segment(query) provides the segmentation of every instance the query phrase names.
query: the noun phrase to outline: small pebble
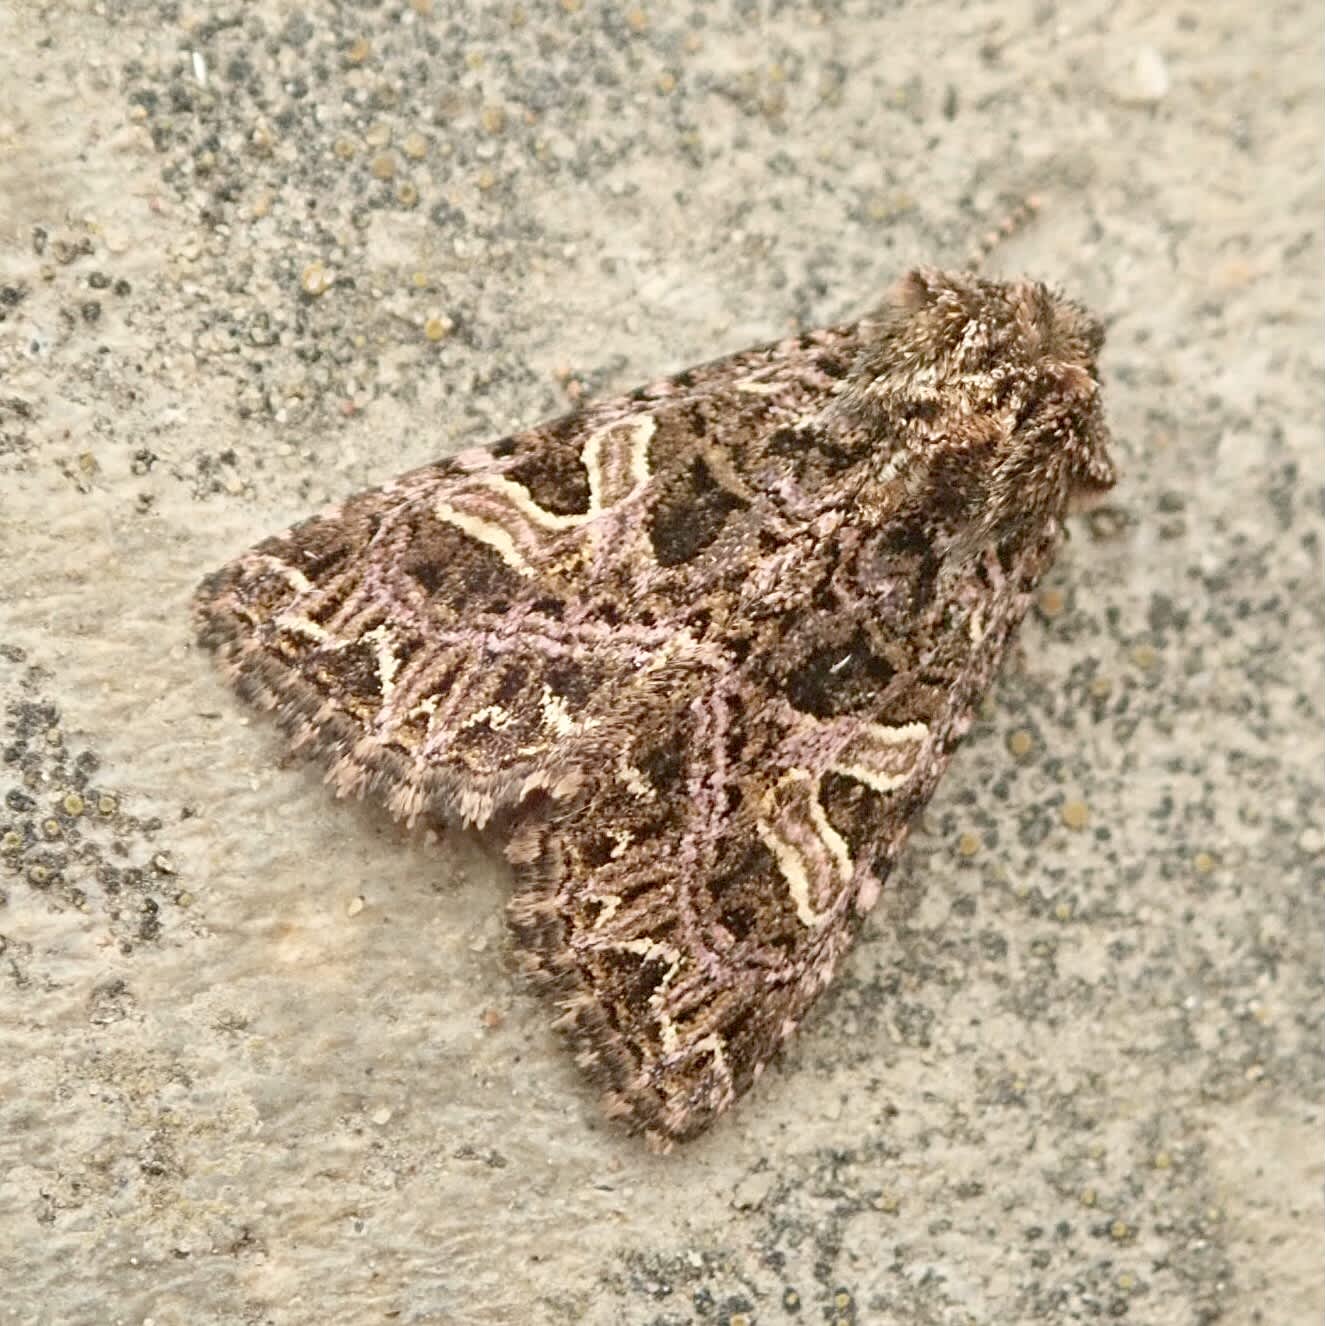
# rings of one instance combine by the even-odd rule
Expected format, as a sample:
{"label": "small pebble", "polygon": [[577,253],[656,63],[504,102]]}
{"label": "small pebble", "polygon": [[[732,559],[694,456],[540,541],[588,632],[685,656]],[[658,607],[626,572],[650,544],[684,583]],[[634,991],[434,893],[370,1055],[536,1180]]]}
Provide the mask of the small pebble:
{"label": "small pebble", "polygon": [[1118,81],[1117,94],[1120,100],[1127,104],[1147,106],[1156,104],[1168,94],[1170,87],[1170,77],[1164,56],[1153,46],[1145,45],[1138,49],[1126,74]]}
{"label": "small pebble", "polygon": [[325,293],[334,284],[334,276],[322,263],[315,261],[304,268],[301,279],[302,288],[309,296],[318,297]]}
{"label": "small pebble", "polygon": [[1089,820],[1089,809],[1083,801],[1073,800],[1065,803],[1062,808],[1061,813],[1062,822],[1071,830],[1081,830],[1086,826]]}
{"label": "small pebble", "polygon": [[1041,614],[1048,619],[1052,619],[1061,615],[1066,605],[1064,594],[1058,589],[1046,589],[1039,595],[1038,606]]}

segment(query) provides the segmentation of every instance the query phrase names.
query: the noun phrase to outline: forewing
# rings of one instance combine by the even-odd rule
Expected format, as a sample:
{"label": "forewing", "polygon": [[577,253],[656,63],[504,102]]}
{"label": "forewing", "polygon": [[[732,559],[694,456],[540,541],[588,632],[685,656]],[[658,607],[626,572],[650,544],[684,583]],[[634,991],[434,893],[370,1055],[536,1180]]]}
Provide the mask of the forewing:
{"label": "forewing", "polygon": [[552,991],[584,1065],[604,1089],[604,1107],[661,1146],[696,1135],[749,1087],[825,986],[886,879],[916,811],[929,798],[992,675],[1055,541],[1052,531],[1001,562],[994,552],[962,570],[944,572],[885,526],[865,540],[830,536],[801,559],[810,592],[801,604],[767,620],[748,652],[721,670],[696,667],[657,691],[623,696],[614,714],[617,760],[595,769],[573,813],[531,811],[508,849],[518,877],[511,918],[532,970]]}
{"label": "forewing", "polygon": [[343,794],[379,789],[393,812],[409,821],[426,811],[480,823],[538,790],[568,798],[620,731],[609,721],[620,695],[646,673],[653,683],[714,653],[709,620],[692,628],[686,620],[705,581],[731,574],[721,549],[740,546],[765,519],[762,440],[820,407],[856,350],[853,330],[829,330],[724,358],[478,450],[406,474],[262,542],[203,583],[194,604],[200,632],[242,694],[274,711],[296,747],[308,747],[329,766],[329,778]]}

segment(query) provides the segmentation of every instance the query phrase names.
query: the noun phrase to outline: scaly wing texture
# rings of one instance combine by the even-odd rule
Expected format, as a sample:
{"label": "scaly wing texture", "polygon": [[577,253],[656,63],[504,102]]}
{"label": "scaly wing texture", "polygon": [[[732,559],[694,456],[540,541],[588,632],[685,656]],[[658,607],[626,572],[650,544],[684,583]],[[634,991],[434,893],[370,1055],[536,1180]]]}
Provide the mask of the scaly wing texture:
{"label": "scaly wing texture", "polygon": [[915,810],[929,797],[1056,548],[1068,498],[1111,482],[1093,375],[1098,326],[1042,288],[915,273],[874,321],[820,331],[716,361],[496,444],[410,473],[261,544],[203,584],[196,602],[201,634],[244,694],[273,710],[295,743],[319,755],[341,793],[378,789],[402,819],[430,812],[480,824],[502,813],[517,884],[509,915],[531,971],[550,991],[608,1110],[661,1146],[698,1133],[746,1090],[825,985],[888,874]]}
{"label": "scaly wing texture", "polygon": [[710,581],[731,576],[721,557],[750,534],[754,496],[736,466],[760,464],[761,453],[743,454],[742,440],[765,438],[820,403],[857,351],[852,329],[825,331],[722,359],[473,452],[415,470],[266,540],[204,582],[194,603],[200,634],[243,695],[275,713],[297,748],[306,746],[330,766],[329,778],[343,794],[381,788],[393,813],[410,821],[428,811],[479,823],[542,786],[570,796],[592,751],[611,739],[609,716],[623,687],[641,679],[662,687],[668,672],[700,657],[715,661],[713,623],[694,627],[697,566]]}
{"label": "scaly wing texture", "polygon": [[[605,1089],[605,1105],[662,1144],[696,1135],[748,1088],[833,975],[835,965],[879,894],[916,809],[928,799],[1029,600],[1029,591],[1052,549],[1052,539],[1028,549],[1006,572],[995,560],[972,571],[979,585],[950,584],[934,595],[917,636],[915,619],[871,615],[881,602],[833,598],[833,576],[851,576],[850,558],[824,558],[820,598],[802,623],[783,621],[742,660],[723,667],[697,664],[659,693],[643,686],[621,698],[612,760],[594,767],[573,812],[526,820],[510,844],[520,888],[510,907],[513,923],[538,979],[551,988],[584,1065]],[[923,566],[895,566],[881,597],[925,593]]]}

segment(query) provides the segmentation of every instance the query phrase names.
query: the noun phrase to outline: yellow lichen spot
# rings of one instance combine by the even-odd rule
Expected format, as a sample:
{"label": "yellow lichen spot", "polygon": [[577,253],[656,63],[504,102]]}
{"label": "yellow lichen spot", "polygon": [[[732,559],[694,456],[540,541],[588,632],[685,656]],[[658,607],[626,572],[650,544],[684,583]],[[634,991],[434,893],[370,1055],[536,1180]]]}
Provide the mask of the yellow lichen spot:
{"label": "yellow lichen spot", "polygon": [[1043,616],[1051,620],[1061,615],[1066,606],[1065,596],[1060,590],[1051,588],[1041,592],[1038,602],[1039,610]]}
{"label": "yellow lichen spot", "polygon": [[1198,874],[1207,875],[1213,872],[1216,866],[1215,858],[1209,852],[1199,851],[1193,858],[1193,867]]}
{"label": "yellow lichen spot", "polygon": [[416,270],[411,277],[411,283],[416,289],[425,290],[429,288],[431,284],[430,278],[427,273],[421,270]]}
{"label": "yellow lichen spot", "polygon": [[1171,1155],[1165,1151],[1158,1151],[1153,1158],[1153,1167],[1158,1170],[1169,1170],[1173,1163]]}
{"label": "yellow lichen spot", "polygon": [[977,854],[981,846],[981,841],[975,833],[965,832],[960,835],[956,848],[961,856],[969,858]]}
{"label": "yellow lichen spot", "polygon": [[480,123],[484,131],[490,134],[495,135],[502,133],[506,123],[506,113],[503,107],[492,105],[484,107],[480,114]]}
{"label": "yellow lichen spot", "polygon": [[395,194],[397,204],[406,208],[413,208],[419,202],[419,194],[415,185],[408,180],[398,183]]}
{"label": "yellow lichen spot", "polygon": [[253,219],[260,220],[266,217],[271,211],[273,199],[271,193],[262,190],[254,199],[250,207],[250,214]]}
{"label": "yellow lichen spot", "polygon": [[381,153],[374,158],[371,164],[371,173],[376,179],[385,181],[393,178],[396,170],[396,162],[394,156],[389,153]]}
{"label": "yellow lichen spot", "polygon": [[636,7],[627,11],[626,20],[633,31],[638,33],[646,31],[649,25],[648,16],[642,8]]}
{"label": "yellow lichen spot", "polygon": [[372,45],[368,38],[361,36],[355,40],[346,52],[346,60],[352,65],[361,65],[368,60],[372,51]]}
{"label": "yellow lichen spot", "polygon": [[1109,1232],[1112,1239],[1116,1242],[1123,1242],[1132,1236],[1133,1232],[1132,1228],[1123,1219],[1116,1219],[1111,1223]]}
{"label": "yellow lichen spot", "polygon": [[561,0],[562,8],[569,14],[574,14],[579,13],[582,8],[583,0]]}
{"label": "yellow lichen spot", "polygon": [[745,1312],[737,1312],[732,1314],[727,1318],[728,1326],[752,1326],[751,1318]]}
{"label": "yellow lichen spot", "polygon": [[406,156],[414,160],[420,160],[427,156],[429,145],[428,140],[421,132],[413,131],[402,141],[401,148]]}
{"label": "yellow lichen spot", "polygon": [[900,1202],[897,1196],[890,1192],[883,1192],[874,1198],[872,1204],[875,1209],[887,1214],[896,1214],[900,1208]]}
{"label": "yellow lichen spot", "polygon": [[1055,916],[1057,920],[1064,923],[1072,919],[1074,909],[1071,903],[1067,902],[1060,902],[1055,907]]}
{"label": "yellow lichen spot", "polygon": [[1097,1192],[1093,1187],[1088,1187],[1082,1191],[1080,1198],[1082,1205],[1089,1207],[1093,1207],[1097,1204],[1098,1196]]}
{"label": "yellow lichen spot", "polygon": [[452,320],[443,315],[436,314],[429,317],[424,324],[424,335],[430,342],[437,342],[443,340],[453,328]]}
{"label": "yellow lichen spot", "polygon": [[1061,813],[1062,821],[1066,827],[1075,831],[1085,828],[1089,821],[1089,809],[1083,801],[1073,800],[1065,803],[1062,808]]}
{"label": "yellow lichen spot", "polygon": [[1144,671],[1149,671],[1157,666],[1159,659],[1157,650],[1149,644],[1142,644],[1134,648],[1131,653],[1132,662],[1138,668]]}
{"label": "yellow lichen spot", "polygon": [[476,71],[482,68],[485,62],[485,56],[481,51],[471,50],[465,54],[465,63],[469,69]]}
{"label": "yellow lichen spot", "polygon": [[1097,677],[1090,682],[1089,692],[1092,698],[1102,700],[1109,698],[1113,691],[1114,684],[1112,679],[1107,677]]}
{"label": "yellow lichen spot", "polygon": [[42,828],[44,835],[49,839],[59,838],[62,834],[62,827],[59,821],[52,817],[43,821]]}
{"label": "yellow lichen spot", "polygon": [[674,91],[677,85],[677,81],[674,75],[668,71],[664,71],[658,77],[656,84],[658,90],[662,95],[667,95]]}
{"label": "yellow lichen spot", "polygon": [[351,160],[358,149],[353,140],[347,136],[341,135],[333,142],[333,153],[342,160]]}
{"label": "yellow lichen spot", "polygon": [[97,805],[98,813],[104,817],[109,817],[114,815],[118,810],[118,802],[116,798],[109,794],[103,794],[98,799]]}
{"label": "yellow lichen spot", "polygon": [[480,171],[476,181],[478,189],[485,192],[491,190],[495,185],[497,181],[494,172],[486,168]]}
{"label": "yellow lichen spot", "polygon": [[312,297],[318,297],[325,293],[332,286],[334,279],[333,274],[319,261],[315,261],[304,268],[301,278],[301,285],[306,294]]}
{"label": "yellow lichen spot", "polygon": [[1029,730],[1023,728],[1014,730],[1009,736],[1007,743],[1009,751],[1014,757],[1022,758],[1029,754],[1034,746],[1034,738]]}
{"label": "yellow lichen spot", "polygon": [[852,1300],[850,1294],[843,1290],[837,1290],[834,1295],[834,1308],[839,1311],[847,1311],[852,1305]]}
{"label": "yellow lichen spot", "polygon": [[1125,1292],[1128,1292],[1135,1288],[1137,1282],[1134,1275],[1125,1271],[1119,1275],[1116,1282],[1119,1289]]}
{"label": "yellow lichen spot", "polygon": [[0,839],[0,853],[9,854],[17,853],[23,845],[23,837],[19,832],[10,829]]}
{"label": "yellow lichen spot", "polygon": [[69,792],[63,798],[61,804],[65,813],[71,817],[77,817],[83,815],[85,808],[84,798],[78,792]]}
{"label": "yellow lichen spot", "polygon": [[422,17],[431,17],[434,7],[434,0],[411,0],[413,9]]}

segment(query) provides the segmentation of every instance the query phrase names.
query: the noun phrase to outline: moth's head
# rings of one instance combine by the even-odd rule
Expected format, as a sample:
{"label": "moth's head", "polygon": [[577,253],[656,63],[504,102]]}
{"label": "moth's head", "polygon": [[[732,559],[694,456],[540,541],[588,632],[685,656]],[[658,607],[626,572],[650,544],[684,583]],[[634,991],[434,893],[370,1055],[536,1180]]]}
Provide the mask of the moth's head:
{"label": "moth's head", "polygon": [[1007,536],[1017,525],[1057,517],[1103,493],[1116,482],[1103,415],[1097,361],[1103,342],[1103,327],[1081,306],[1033,281],[998,282],[969,274],[920,269],[905,276],[871,321],[873,334],[843,391],[843,406],[878,434],[884,470],[896,476],[914,500],[924,499],[951,529],[951,542],[971,546]]}

